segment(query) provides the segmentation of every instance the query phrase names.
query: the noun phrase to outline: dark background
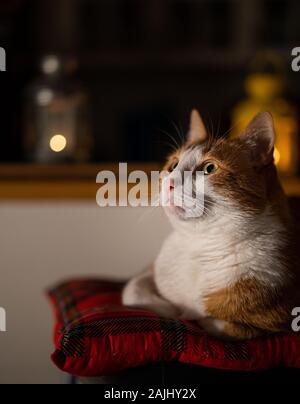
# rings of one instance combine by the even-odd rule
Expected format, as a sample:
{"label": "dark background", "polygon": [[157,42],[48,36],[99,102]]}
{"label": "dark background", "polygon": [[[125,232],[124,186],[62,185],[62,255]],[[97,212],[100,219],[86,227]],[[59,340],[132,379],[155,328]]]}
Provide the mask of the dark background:
{"label": "dark background", "polygon": [[0,161],[24,161],[22,146],[22,115],[24,108],[24,90],[33,79],[38,76],[38,61],[43,54],[52,53],[76,57],[80,65],[75,77],[83,83],[91,96],[93,135],[95,139],[94,161],[118,160],[131,161],[159,160],[165,155],[169,138],[162,131],[167,131],[176,137],[177,129],[186,131],[190,108],[197,107],[201,111],[208,125],[220,126],[220,132],[229,130],[232,107],[244,97],[244,80],[250,60],[258,50],[272,49],[281,54],[286,66],[288,85],[286,96],[298,106],[300,97],[300,74],[293,73],[290,66],[292,48],[300,45],[300,2],[296,0],[82,0],[2,0],[0,4],[0,45],[7,51],[7,72],[0,74],[1,99],[0,104],[1,142]]}

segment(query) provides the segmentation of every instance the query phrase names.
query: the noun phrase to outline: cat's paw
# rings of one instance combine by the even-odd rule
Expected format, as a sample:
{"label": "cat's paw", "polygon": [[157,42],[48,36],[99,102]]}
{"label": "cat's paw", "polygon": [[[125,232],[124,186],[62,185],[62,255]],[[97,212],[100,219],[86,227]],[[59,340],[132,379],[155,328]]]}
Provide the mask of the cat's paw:
{"label": "cat's paw", "polygon": [[202,318],[197,320],[199,326],[209,333],[210,335],[221,338],[224,336],[224,329],[226,325],[226,323],[227,322],[213,318],[206,317],[208,318]]}
{"label": "cat's paw", "polygon": [[179,310],[161,297],[151,292],[151,289],[147,290],[140,288],[136,282],[132,281],[124,288],[122,296],[122,302],[124,306],[143,309],[155,312],[162,317],[169,318],[178,318],[180,314]]}
{"label": "cat's paw", "polygon": [[154,304],[150,304],[148,305],[148,309],[154,312],[160,316],[164,318],[174,318],[178,319],[180,315],[180,313],[178,309],[167,302],[159,302],[161,303]]}
{"label": "cat's paw", "polygon": [[199,313],[197,313],[187,309],[188,310],[185,310],[181,311],[178,318],[181,320],[192,321],[197,321],[199,318]]}
{"label": "cat's paw", "polygon": [[155,313],[164,318],[179,318],[179,312],[175,307],[171,305],[167,302],[161,301],[157,302],[155,302],[147,303],[136,302],[133,304],[128,304],[125,306],[145,310],[147,310]]}

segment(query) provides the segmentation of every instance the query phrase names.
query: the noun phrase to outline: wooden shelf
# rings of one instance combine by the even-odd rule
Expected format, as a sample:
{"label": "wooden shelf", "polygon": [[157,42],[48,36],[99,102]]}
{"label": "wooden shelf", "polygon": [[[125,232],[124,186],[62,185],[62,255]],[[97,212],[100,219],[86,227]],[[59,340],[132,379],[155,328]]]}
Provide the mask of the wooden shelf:
{"label": "wooden shelf", "polygon": [[[103,170],[109,170],[117,174],[119,169],[119,163],[82,164],[46,165],[42,164],[0,164],[0,182],[25,180],[32,181],[51,181],[55,180],[62,181],[94,180],[99,172]],[[138,170],[142,170],[149,174],[153,170],[160,170],[162,165],[154,161],[149,163],[128,163],[128,171]]]}
{"label": "wooden shelf", "polygon": [[[96,184],[96,177],[99,172],[103,170],[110,170],[117,174],[119,167],[118,163],[105,163],[101,164],[73,165],[38,165],[16,164],[0,165],[0,200],[95,200],[99,184]],[[281,179],[286,193],[290,196],[300,196],[300,178]],[[162,165],[156,162],[152,163],[133,163],[128,165],[128,172],[136,170],[141,170],[145,172],[149,175],[151,171],[161,171]]]}
{"label": "wooden shelf", "polygon": [[[114,172],[118,177],[119,163],[100,163],[102,164],[72,165],[42,165],[18,164],[0,165],[0,200],[85,200],[95,200],[97,191],[100,185],[96,183],[96,176],[100,171],[107,170]],[[157,163],[133,163],[128,165],[128,172],[136,170],[142,170],[148,174],[152,171],[157,171],[161,170],[161,164]]]}

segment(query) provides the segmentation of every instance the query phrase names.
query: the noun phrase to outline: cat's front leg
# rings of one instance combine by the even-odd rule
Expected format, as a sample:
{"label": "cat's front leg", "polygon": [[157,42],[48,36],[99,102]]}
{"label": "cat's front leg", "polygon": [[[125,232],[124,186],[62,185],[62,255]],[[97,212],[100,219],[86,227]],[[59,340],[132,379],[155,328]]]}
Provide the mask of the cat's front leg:
{"label": "cat's front leg", "polygon": [[126,306],[131,307],[135,307],[150,310],[155,312],[163,317],[169,318],[173,318],[178,317],[179,313],[177,309],[170,303],[159,295],[156,289],[153,277],[153,272],[152,267],[145,272],[135,277],[128,282],[123,291],[122,296],[122,303]]}

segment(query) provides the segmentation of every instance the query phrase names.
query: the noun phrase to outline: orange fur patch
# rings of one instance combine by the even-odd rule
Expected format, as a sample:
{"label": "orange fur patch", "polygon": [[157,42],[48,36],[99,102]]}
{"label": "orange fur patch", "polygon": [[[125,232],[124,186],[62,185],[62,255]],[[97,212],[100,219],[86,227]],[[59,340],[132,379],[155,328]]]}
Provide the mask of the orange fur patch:
{"label": "orange fur patch", "polygon": [[232,338],[238,339],[251,338],[266,333],[290,331],[292,319],[291,312],[296,303],[290,296],[296,296],[296,284],[292,282],[283,287],[276,289],[264,284],[259,283],[259,281],[254,279],[248,279],[237,282],[234,286],[219,291],[206,296],[206,309],[208,314],[214,318],[225,322],[224,334]]}

